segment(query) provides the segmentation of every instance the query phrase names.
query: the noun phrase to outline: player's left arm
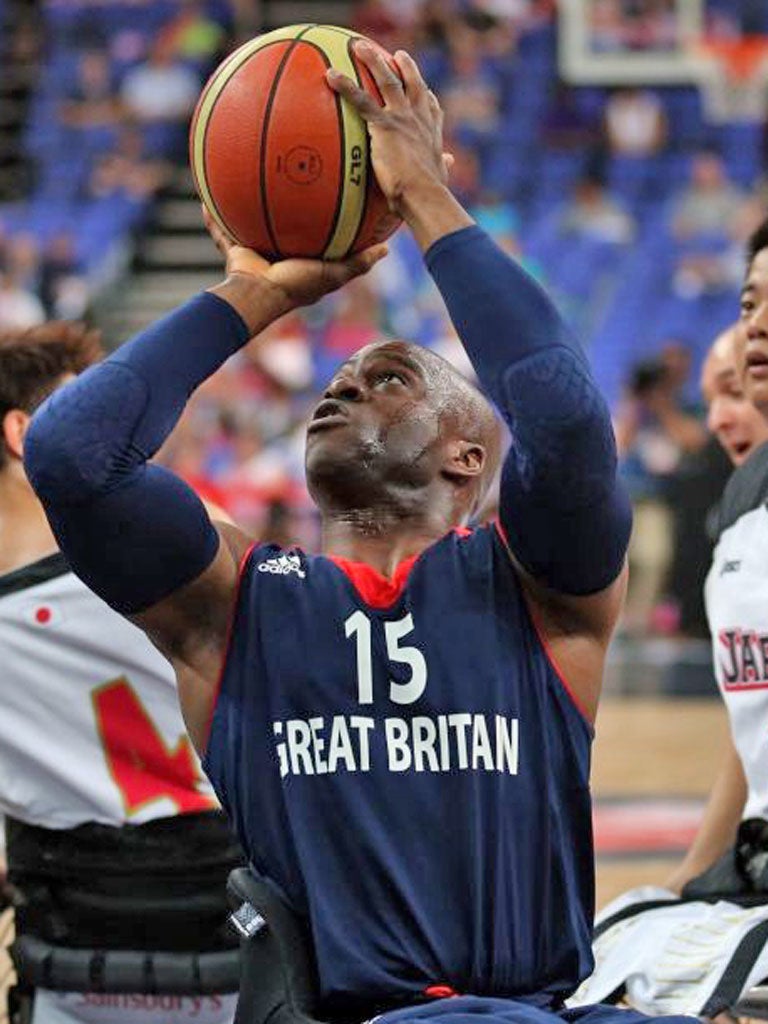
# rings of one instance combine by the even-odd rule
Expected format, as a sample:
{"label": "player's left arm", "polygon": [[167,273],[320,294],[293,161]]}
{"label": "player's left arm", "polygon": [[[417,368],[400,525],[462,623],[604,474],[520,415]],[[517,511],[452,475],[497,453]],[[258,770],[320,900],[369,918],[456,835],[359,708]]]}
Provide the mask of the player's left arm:
{"label": "player's left arm", "polygon": [[429,92],[414,62],[403,51],[395,55],[402,82],[377,51],[357,43],[356,52],[371,70],[383,99],[383,107],[348,79],[329,72],[329,83],[353,103],[368,123],[375,172],[392,208],[402,215],[418,242],[480,380],[510,426],[513,443],[502,472],[499,518],[512,556],[519,565],[534,611],[555,655],[590,712],[596,704],[602,657],[620,609],[625,585],[625,556],[631,525],[629,500],[617,479],[616,450],[609,411],[593,379],[584,354],[543,289],[481,230],[447,189],[442,144],[442,116],[436,98]]}

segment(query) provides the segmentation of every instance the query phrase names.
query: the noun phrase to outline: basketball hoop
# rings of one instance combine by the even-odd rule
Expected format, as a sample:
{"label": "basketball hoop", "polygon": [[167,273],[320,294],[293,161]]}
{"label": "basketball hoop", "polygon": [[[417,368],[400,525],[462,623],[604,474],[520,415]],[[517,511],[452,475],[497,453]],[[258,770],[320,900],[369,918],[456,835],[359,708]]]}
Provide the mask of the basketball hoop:
{"label": "basketball hoop", "polygon": [[768,35],[749,35],[733,39],[721,39],[704,37],[696,44],[695,49],[700,65],[699,83],[704,100],[706,114],[709,120],[719,123],[733,121],[763,121],[768,113]]}

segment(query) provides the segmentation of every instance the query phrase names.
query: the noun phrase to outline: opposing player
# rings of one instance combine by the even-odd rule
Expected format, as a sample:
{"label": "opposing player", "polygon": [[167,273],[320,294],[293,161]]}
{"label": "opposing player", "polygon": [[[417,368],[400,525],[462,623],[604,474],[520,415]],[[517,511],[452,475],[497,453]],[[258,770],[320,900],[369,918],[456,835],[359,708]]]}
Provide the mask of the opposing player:
{"label": "opposing player", "polygon": [[[736,325],[718,337],[710,350],[702,374],[702,390],[708,406],[708,424],[736,468],[724,493],[718,521],[718,543],[706,584],[706,607],[713,644],[713,661],[718,684],[729,714],[731,728],[722,765],[697,836],[680,867],[666,883],[676,893],[697,876],[708,870],[735,842],[737,827],[743,818],[768,817],[768,673],[760,670],[763,635],[768,638],[768,620],[764,592],[768,584],[759,555],[768,540],[768,531],[762,531],[763,503],[768,496],[768,421],[746,395],[742,365],[743,325]],[[756,532],[744,540],[751,521]]]}
{"label": "opposing player", "polygon": [[[232,948],[224,929],[226,872],[238,861],[238,850],[183,729],[172,671],[142,633],[89,591],[70,570],[23,470],[22,455],[29,418],[46,396],[100,357],[98,338],[82,326],[59,323],[0,336],[0,638],[3,668],[0,702],[0,808],[7,816],[7,851],[10,879],[16,891],[18,951],[25,965],[15,997],[24,1021],[33,1000],[32,1020],[45,1024],[92,1021],[104,1024],[133,1021],[138,1011],[148,1024],[188,1019],[223,1024],[233,1018],[233,993],[208,997],[163,993],[163,979],[158,973],[143,993],[80,992],[68,987],[66,974],[89,947],[99,949],[95,970],[108,949],[136,949],[136,963],[149,963],[147,951],[204,952]],[[39,971],[46,957],[48,986],[35,989],[26,973]],[[30,961],[31,950],[39,952],[41,964]]]}
{"label": "opposing player", "polygon": [[[632,1006],[661,1014],[676,1009],[712,1017],[731,1009],[746,989],[763,979],[768,968],[768,953],[763,942],[741,940],[768,918],[767,906],[741,910],[735,903],[768,901],[768,877],[764,869],[768,832],[768,578],[765,570],[768,539],[765,502],[768,498],[768,404],[763,383],[768,365],[768,325],[764,305],[768,291],[768,224],[751,239],[741,321],[717,338],[703,367],[702,388],[708,407],[708,423],[736,468],[725,489],[718,516],[718,539],[705,589],[706,609],[712,639],[715,676],[728,713],[730,729],[722,761],[700,828],[684,860],[660,890],[631,890],[604,909],[598,924],[597,969],[577,997],[587,1003],[625,986]],[[669,900],[673,893],[694,901],[651,910],[648,900]],[[702,900],[722,900],[714,907]]]}
{"label": "opposing player", "polygon": [[[405,1006],[391,1016],[491,1015],[529,1022],[562,1012],[562,999],[589,972],[593,869],[588,782],[590,744],[605,651],[621,603],[630,512],[618,483],[610,419],[581,352],[543,292],[477,228],[444,185],[440,111],[409,56],[397,54],[404,85],[373,50],[357,44],[383,95],[383,108],[344,77],[330,72],[329,83],[367,119],[377,181],[416,237],[480,378],[510,424],[514,440],[502,472],[499,527],[465,529],[493,470],[497,430],[487,402],[437,357],[403,342],[376,343],[358,352],[332,379],[307,428],[306,478],[323,517],[322,556],[218,536],[192,493],[168,472],[146,464],[182,410],[188,394],[234,351],[283,313],[345,283],[383,255],[379,247],[337,266],[293,259],[270,266],[244,249],[228,247],[226,281],[193,300],[48,401],[30,427],[26,461],[57,537],[81,576],[116,608],[138,621],[175,665],[187,724],[252,862],[309,921],[319,969],[319,1013],[350,1020]],[[607,1006],[578,1014],[602,1021],[618,1013]]]}

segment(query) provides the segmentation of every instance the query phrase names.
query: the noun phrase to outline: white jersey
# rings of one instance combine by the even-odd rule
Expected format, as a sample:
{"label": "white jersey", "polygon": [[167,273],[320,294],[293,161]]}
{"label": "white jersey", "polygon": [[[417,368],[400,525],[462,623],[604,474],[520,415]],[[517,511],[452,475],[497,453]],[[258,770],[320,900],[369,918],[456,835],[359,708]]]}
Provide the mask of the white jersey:
{"label": "white jersey", "polygon": [[179,708],[172,670],[139,629],[114,612],[70,571],[59,553],[0,577],[0,810],[28,824],[63,830],[91,821],[116,826],[184,813],[207,810],[218,806],[186,734]]}
{"label": "white jersey", "polygon": [[595,918],[595,970],[568,1002],[568,1006],[580,1006],[603,1002],[619,990],[632,1008],[648,1015],[687,1015],[714,1018],[731,1007],[755,985],[762,982],[768,971],[768,945],[763,938],[768,921],[768,904],[745,908],[728,902],[679,901],[669,890],[647,886],[627,892],[606,906]]}
{"label": "white jersey", "polygon": [[712,640],[715,675],[730,718],[733,742],[742,762],[747,782],[748,794],[744,817],[768,817],[768,505],[768,445],[764,445],[733,473],[725,492],[720,515],[720,531],[705,589],[706,606]]}

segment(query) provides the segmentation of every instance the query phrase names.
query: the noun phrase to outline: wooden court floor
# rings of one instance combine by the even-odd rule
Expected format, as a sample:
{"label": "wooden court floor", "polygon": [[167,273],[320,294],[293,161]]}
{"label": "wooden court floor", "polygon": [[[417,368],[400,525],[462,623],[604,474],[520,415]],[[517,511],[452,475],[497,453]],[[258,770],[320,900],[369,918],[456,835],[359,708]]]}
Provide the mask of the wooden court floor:
{"label": "wooden court floor", "polygon": [[[719,699],[605,697],[598,714],[593,758],[592,789],[596,803],[603,799],[651,797],[675,797],[705,800],[718,769],[727,729],[727,719]],[[597,907],[601,906],[626,889],[643,884],[662,884],[680,858],[676,856],[633,855],[625,857],[597,857]]]}
{"label": "wooden court floor", "polygon": [[[716,773],[727,725],[722,706],[718,700],[655,698],[604,698],[597,721],[592,774],[592,789],[596,801],[644,797],[681,797],[705,799]],[[598,908],[626,889],[643,884],[661,884],[678,860],[677,856],[633,855],[625,856],[598,857],[596,867]],[[11,975],[8,959],[0,952],[0,988],[8,985]],[[0,948],[5,945],[11,928],[10,914],[0,915]],[[5,1006],[4,994],[0,992],[0,1008]],[[7,1023],[0,1009],[0,1024]]]}

